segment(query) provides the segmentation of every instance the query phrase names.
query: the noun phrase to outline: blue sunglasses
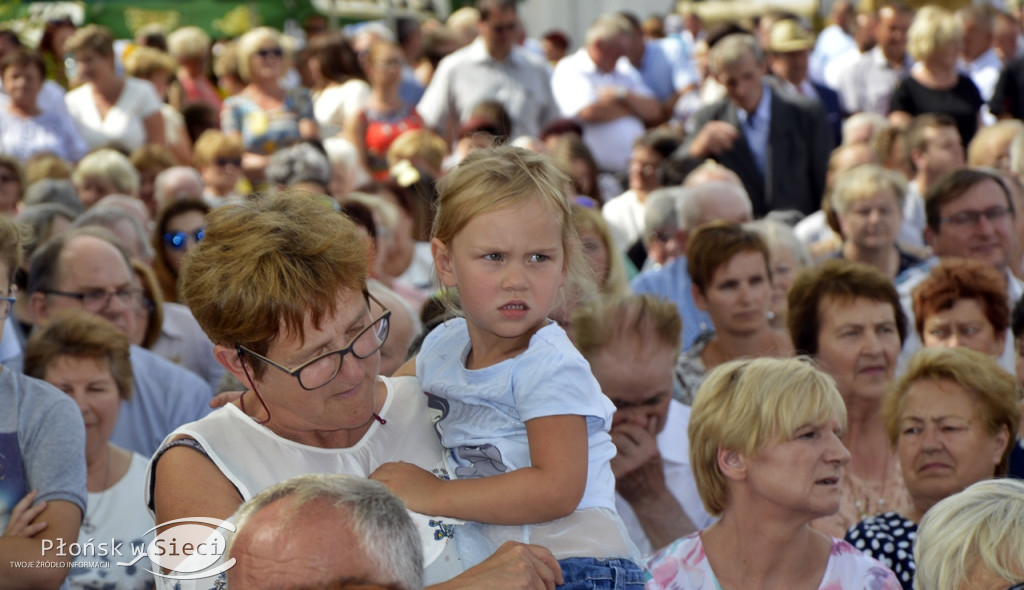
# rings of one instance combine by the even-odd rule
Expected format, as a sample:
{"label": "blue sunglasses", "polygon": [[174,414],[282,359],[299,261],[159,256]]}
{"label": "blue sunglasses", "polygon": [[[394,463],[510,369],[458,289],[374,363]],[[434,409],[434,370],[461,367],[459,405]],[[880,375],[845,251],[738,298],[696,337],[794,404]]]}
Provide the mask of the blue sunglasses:
{"label": "blue sunglasses", "polygon": [[191,236],[196,243],[202,241],[204,234],[204,228],[201,228],[190,234],[181,231],[171,232],[166,232],[163,236],[163,240],[166,245],[175,250],[181,250],[185,248],[189,236]]}

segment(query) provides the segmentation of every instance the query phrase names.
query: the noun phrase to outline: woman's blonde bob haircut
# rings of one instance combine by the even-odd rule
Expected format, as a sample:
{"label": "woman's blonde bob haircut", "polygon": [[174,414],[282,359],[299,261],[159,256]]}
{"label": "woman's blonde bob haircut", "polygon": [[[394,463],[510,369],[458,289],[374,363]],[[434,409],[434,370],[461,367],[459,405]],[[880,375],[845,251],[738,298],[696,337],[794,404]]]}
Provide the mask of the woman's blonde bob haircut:
{"label": "woman's blonde bob haircut", "polygon": [[615,245],[610,228],[598,208],[575,204],[571,205],[572,216],[578,231],[581,235],[588,232],[596,234],[602,242],[607,253],[608,263],[607,274],[603,277],[595,277],[601,295],[620,297],[626,295],[630,292],[625,264]]}
{"label": "woman's blonde bob haircut", "polygon": [[963,29],[952,13],[944,8],[928,4],[917,11],[907,33],[907,51],[915,61],[926,61],[934,55],[938,50],[962,39]]}
{"label": "woman's blonde bob haircut", "polygon": [[[561,228],[561,241],[568,272],[567,283],[577,288],[588,283],[593,284],[589,266],[582,255],[578,234],[568,197],[571,193],[571,180],[553,164],[548,157],[515,146],[502,146],[496,148],[477,150],[465,157],[457,167],[442,178],[437,185],[438,198],[432,237],[449,246],[457,234],[473,219],[483,214],[508,207],[544,207],[559,220]],[[453,298],[447,297],[447,304],[451,309],[456,306]]]}
{"label": "woman's blonde bob haircut", "polygon": [[167,36],[168,51],[176,60],[205,59],[210,50],[211,40],[208,34],[200,28],[195,26],[187,26],[176,29]]}
{"label": "woman's blonde bob haircut", "polygon": [[980,568],[1003,579],[1006,586],[1019,583],[1024,576],[1024,482],[1013,479],[997,479],[978,482],[961,492],[943,499],[926,512],[920,523],[914,548],[916,571],[914,586],[915,590],[958,590],[967,588],[968,576],[977,573]]}
{"label": "woman's blonde bob haircut", "polygon": [[799,428],[812,424],[821,424],[836,415],[842,429],[846,426],[846,407],[832,377],[821,371],[806,357],[785,359],[762,358],[733,361],[719,366],[712,370],[696,393],[689,422],[690,458],[699,494],[706,509],[713,516],[720,516],[728,505],[728,480],[719,468],[718,453],[720,449],[738,452],[754,458],[768,445],[792,437]]}
{"label": "woman's blonde bob haircut", "polygon": [[876,164],[862,164],[839,174],[830,194],[833,210],[840,216],[847,214],[858,202],[872,198],[879,193],[886,192],[893,198],[898,212],[902,215],[907,185],[906,181],[895,172],[884,168]]}
{"label": "woman's blonde bob haircut", "polygon": [[[179,281],[181,296],[206,334],[214,343],[230,347],[240,345],[264,356],[272,343],[281,336],[295,336],[304,340],[304,324],[307,318],[316,329],[336,313],[339,299],[345,293],[366,293],[367,248],[361,233],[350,219],[308,193],[283,191],[277,194],[213,209],[207,217],[204,238],[184,259]],[[253,363],[254,377],[260,377],[267,366],[262,363]]]}
{"label": "woman's blonde bob haircut", "polygon": [[953,383],[967,391],[973,407],[989,435],[994,437],[1005,428],[1009,434],[1002,458],[993,475],[1006,475],[1010,456],[1015,445],[1021,416],[1016,379],[999,365],[996,359],[988,355],[966,348],[927,347],[920,350],[911,358],[905,372],[895,383],[884,401],[882,413],[891,443],[896,446],[901,431],[900,424],[907,392],[914,384],[924,380]]}
{"label": "woman's blonde bob haircut", "polygon": [[265,42],[271,41],[283,50],[280,33],[271,27],[258,27],[247,32],[238,39],[236,46],[238,61],[237,66],[240,79],[247,84],[251,81],[250,63],[252,58]]}

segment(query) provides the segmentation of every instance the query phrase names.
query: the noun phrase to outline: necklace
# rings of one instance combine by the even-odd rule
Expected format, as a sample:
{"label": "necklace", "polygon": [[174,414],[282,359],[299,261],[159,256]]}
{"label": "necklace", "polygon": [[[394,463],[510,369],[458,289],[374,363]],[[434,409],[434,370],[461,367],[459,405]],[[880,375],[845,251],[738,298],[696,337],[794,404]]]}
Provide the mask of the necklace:
{"label": "necklace", "polygon": [[[877,499],[873,502],[871,501],[872,491],[872,486],[861,484],[863,490],[858,490],[857,496],[863,497],[863,499],[857,499],[854,504],[858,512],[860,521],[873,517],[884,512],[886,485],[890,464],[891,457],[888,453],[885,458],[883,475],[881,480],[881,484]],[[867,483],[866,479],[857,482],[860,483]]]}
{"label": "necklace", "polygon": [[108,488],[111,458],[110,447],[108,443],[106,450],[106,460],[105,471],[102,488],[98,494],[98,498],[96,502],[88,506],[82,522],[81,528],[84,533],[91,534],[96,530],[97,526],[91,519],[99,511],[99,507],[106,498],[104,494]]}

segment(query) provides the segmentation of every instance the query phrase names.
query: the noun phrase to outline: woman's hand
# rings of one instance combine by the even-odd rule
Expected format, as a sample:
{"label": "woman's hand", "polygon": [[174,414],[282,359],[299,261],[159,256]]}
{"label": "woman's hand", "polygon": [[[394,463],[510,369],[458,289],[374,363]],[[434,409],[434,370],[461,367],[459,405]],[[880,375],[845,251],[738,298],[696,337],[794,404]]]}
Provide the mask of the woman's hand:
{"label": "woman's hand", "polygon": [[557,561],[548,549],[535,545],[528,545],[510,541],[503,544],[492,556],[449,581],[428,588],[428,590],[450,590],[473,589],[485,587],[507,590],[554,590],[556,586],[565,583]]}
{"label": "woman's hand", "polygon": [[369,478],[384,484],[390,491],[401,498],[410,510],[430,515],[443,516],[447,515],[435,514],[433,500],[440,492],[443,482],[430,472],[410,463],[400,462],[390,462],[380,466],[371,474]]}
{"label": "woman's hand", "polygon": [[48,504],[45,500],[34,504],[33,503],[38,495],[38,489],[34,489],[23,497],[12,509],[7,527],[3,536],[31,538],[48,527],[48,523],[44,521],[32,522],[47,508]]}
{"label": "woman's hand", "polygon": [[212,409],[216,409],[239,400],[244,394],[244,392],[237,391],[235,392],[223,392],[216,395],[210,400],[209,405]]}

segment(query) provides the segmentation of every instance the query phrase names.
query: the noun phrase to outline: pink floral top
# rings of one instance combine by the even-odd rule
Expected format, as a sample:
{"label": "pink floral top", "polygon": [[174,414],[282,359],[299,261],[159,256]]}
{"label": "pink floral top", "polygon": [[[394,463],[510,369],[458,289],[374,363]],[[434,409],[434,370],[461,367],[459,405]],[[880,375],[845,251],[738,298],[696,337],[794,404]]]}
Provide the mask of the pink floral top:
{"label": "pink floral top", "polygon": [[[677,540],[648,559],[645,564],[646,590],[722,590],[720,585],[707,559],[699,532]],[[829,559],[819,590],[900,590],[901,586],[893,573],[878,561],[865,555],[843,540],[833,538]]]}

